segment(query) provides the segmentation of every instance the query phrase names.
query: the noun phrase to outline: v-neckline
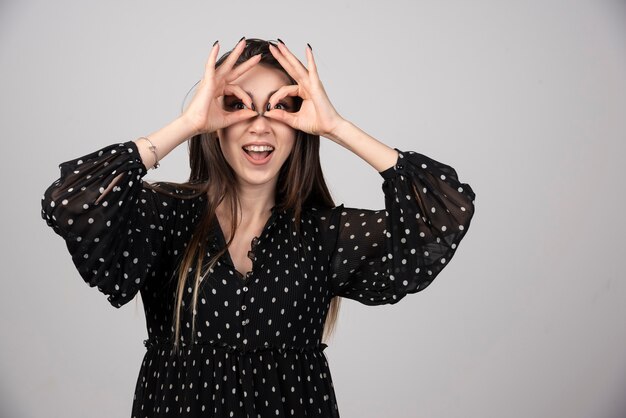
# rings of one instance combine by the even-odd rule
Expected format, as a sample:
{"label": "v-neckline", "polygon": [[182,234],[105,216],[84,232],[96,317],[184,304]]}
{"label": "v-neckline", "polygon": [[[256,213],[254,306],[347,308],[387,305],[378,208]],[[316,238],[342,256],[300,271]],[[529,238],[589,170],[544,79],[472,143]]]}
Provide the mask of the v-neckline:
{"label": "v-neckline", "polygon": [[[245,283],[254,270],[255,259],[249,256],[254,253],[256,247],[272,223],[276,215],[276,206],[272,206],[270,214],[260,234],[256,236],[254,236],[250,242],[250,248],[247,253],[247,255],[252,261],[252,269],[242,274],[235,266],[229,250],[227,248],[224,255],[227,262],[232,268],[235,273],[239,278],[239,279]],[[220,248],[224,248],[226,245],[225,235],[221,227],[219,219],[215,216],[216,231],[218,239],[218,244]]]}

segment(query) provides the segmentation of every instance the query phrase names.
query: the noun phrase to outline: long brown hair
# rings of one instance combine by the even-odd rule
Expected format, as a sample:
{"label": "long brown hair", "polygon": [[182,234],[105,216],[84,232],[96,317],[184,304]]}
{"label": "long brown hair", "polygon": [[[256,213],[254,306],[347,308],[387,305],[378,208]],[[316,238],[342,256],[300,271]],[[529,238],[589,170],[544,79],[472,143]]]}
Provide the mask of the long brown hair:
{"label": "long brown hair", "polygon": [[[239,208],[236,174],[224,158],[216,132],[195,135],[189,141],[190,174],[188,182],[178,185],[195,192],[186,196],[196,196],[203,195],[207,197],[206,211],[198,222],[177,269],[178,280],[175,297],[173,338],[175,352],[179,351],[182,301],[187,282],[192,276],[189,272],[195,270],[193,277],[193,293],[191,306],[185,309],[192,309],[192,325],[191,334],[192,344],[195,334],[195,319],[199,287],[206,273],[212,271],[213,266],[228,250],[237,229],[236,219]],[[326,185],[320,163],[319,153],[320,137],[297,130],[294,146],[289,156],[279,171],[275,194],[276,210],[291,210],[295,219],[295,228],[298,234],[303,206],[334,207],[334,202]],[[206,265],[203,263],[208,235],[211,231],[213,223],[217,222],[216,209],[224,199],[231,209],[230,237],[226,245],[210,258]],[[235,67],[257,54],[262,54],[259,64],[280,70],[287,76],[291,84],[296,84],[295,80],[285,71],[269,50],[269,41],[256,38],[246,39],[246,47],[235,63]],[[323,340],[327,340],[332,334],[336,324],[340,303],[340,297],[334,297],[331,302],[324,327]],[[216,67],[220,66],[233,50],[222,55],[216,62]],[[295,111],[301,106],[302,98],[295,96]]]}

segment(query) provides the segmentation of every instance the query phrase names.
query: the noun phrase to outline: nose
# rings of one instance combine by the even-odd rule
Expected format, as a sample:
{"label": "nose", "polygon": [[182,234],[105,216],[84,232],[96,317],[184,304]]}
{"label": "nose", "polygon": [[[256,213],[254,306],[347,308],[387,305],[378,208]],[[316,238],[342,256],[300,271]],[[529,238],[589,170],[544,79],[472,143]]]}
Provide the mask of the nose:
{"label": "nose", "polygon": [[258,116],[254,117],[250,126],[250,133],[264,134],[269,133],[270,129],[270,122],[268,118],[264,116],[264,112],[257,112]]}

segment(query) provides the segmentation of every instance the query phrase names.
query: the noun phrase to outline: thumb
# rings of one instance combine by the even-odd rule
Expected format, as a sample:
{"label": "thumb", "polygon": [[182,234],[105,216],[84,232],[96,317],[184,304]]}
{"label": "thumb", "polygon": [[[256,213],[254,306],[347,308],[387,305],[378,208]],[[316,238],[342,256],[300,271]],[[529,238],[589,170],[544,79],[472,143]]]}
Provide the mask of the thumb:
{"label": "thumb", "polygon": [[295,129],[297,129],[295,125],[297,118],[293,114],[280,109],[271,109],[270,111],[266,111],[263,115],[273,119],[285,123]]}
{"label": "thumb", "polygon": [[228,125],[229,125],[248,119],[258,116],[257,112],[250,109],[243,109],[235,112],[229,113],[225,115],[225,119]]}

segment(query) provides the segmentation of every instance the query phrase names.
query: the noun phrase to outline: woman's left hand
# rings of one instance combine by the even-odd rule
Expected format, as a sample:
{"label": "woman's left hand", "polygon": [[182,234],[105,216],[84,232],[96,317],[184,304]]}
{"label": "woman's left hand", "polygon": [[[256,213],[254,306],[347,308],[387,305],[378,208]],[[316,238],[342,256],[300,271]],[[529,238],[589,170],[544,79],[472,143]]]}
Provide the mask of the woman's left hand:
{"label": "woman's left hand", "polygon": [[[265,116],[285,123],[295,129],[311,134],[330,137],[343,120],[331,103],[319,78],[311,49],[307,47],[306,52],[308,68],[303,65],[288,49],[284,44],[279,43],[277,48],[270,44],[270,51],[280,64],[297,83],[296,85],[283,86],[269,98],[270,111],[265,110]],[[279,109],[274,109],[275,104],[287,96],[298,96],[303,99],[300,109],[296,112],[290,112]]]}

